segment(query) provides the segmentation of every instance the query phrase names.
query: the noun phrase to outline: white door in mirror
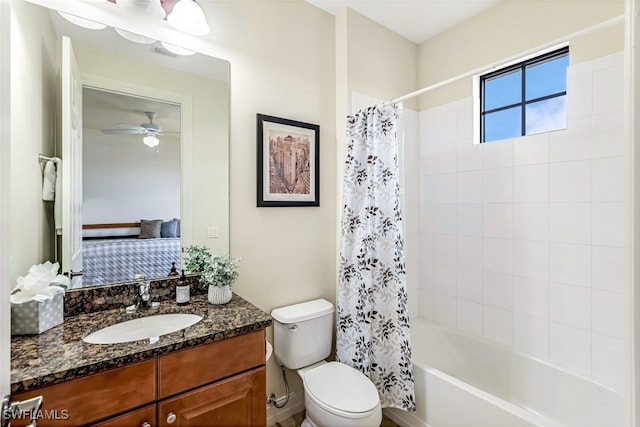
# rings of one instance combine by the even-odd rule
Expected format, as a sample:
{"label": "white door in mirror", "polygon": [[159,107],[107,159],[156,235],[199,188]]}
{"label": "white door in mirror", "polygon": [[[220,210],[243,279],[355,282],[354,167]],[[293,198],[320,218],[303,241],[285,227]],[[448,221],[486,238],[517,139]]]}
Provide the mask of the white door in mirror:
{"label": "white door in mirror", "polygon": [[197,323],[202,320],[202,316],[193,314],[179,313],[172,313],[143,317],[122,322],[103,328],[88,335],[82,341],[92,344],[110,344],[123,343],[154,338],[184,329]]}

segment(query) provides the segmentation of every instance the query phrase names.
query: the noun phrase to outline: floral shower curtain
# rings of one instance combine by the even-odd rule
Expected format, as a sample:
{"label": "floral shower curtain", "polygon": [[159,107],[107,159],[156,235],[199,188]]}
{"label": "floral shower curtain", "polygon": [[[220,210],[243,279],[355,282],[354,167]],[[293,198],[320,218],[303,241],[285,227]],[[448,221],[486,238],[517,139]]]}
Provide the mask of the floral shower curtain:
{"label": "floral shower curtain", "polygon": [[410,343],[408,305],[398,170],[398,146],[397,142],[398,106],[393,104],[369,108],[347,118],[347,141],[344,186],[339,280],[337,304],[337,360],[360,370],[372,380],[379,392],[382,407],[394,407],[415,412],[414,386]]}

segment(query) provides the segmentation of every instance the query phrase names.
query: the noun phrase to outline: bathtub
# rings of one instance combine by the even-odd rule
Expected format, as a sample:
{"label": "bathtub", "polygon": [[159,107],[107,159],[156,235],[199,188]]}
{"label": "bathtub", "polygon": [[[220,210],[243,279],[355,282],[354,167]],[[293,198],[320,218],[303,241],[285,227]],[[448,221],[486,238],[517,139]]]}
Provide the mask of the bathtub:
{"label": "bathtub", "polygon": [[505,347],[493,344],[422,319],[413,319],[411,325],[416,403],[417,409],[414,414],[397,409],[385,409],[385,414],[402,426],[458,427],[499,427],[540,426],[551,427],[570,426],[589,427],[616,427],[626,425],[625,398],[616,391],[533,358],[511,351]]}

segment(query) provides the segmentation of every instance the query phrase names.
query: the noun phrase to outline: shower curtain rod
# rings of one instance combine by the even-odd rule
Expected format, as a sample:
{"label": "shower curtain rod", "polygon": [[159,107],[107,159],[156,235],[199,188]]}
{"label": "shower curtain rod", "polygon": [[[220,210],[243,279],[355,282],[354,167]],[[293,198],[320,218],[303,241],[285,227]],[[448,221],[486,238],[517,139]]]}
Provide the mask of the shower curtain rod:
{"label": "shower curtain rod", "polygon": [[569,42],[572,39],[592,32],[598,30],[603,29],[623,21],[625,15],[623,14],[575,32],[563,37],[518,54],[510,57],[498,64],[492,64],[488,66],[481,67],[459,75],[428,86],[410,93],[398,97],[385,102],[382,104],[391,104],[396,103],[419,96],[430,91],[460,80],[480,74],[483,74],[501,67],[508,63],[520,60],[522,57],[537,53],[541,50],[550,48],[556,45]]}

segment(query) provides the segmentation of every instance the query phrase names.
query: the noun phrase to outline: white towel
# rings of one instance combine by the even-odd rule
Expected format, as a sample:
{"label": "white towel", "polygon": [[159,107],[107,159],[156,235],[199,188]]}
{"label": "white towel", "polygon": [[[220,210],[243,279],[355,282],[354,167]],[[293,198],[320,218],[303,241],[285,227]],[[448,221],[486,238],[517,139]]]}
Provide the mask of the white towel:
{"label": "white towel", "polygon": [[56,174],[56,169],[55,164],[53,160],[49,160],[45,163],[43,175],[42,199],[45,201],[55,201]]}
{"label": "white towel", "polygon": [[62,235],[62,192],[61,188],[62,184],[62,160],[58,158],[54,158],[53,160],[56,166],[55,194],[54,209],[54,219],[56,231],[57,235]]}

